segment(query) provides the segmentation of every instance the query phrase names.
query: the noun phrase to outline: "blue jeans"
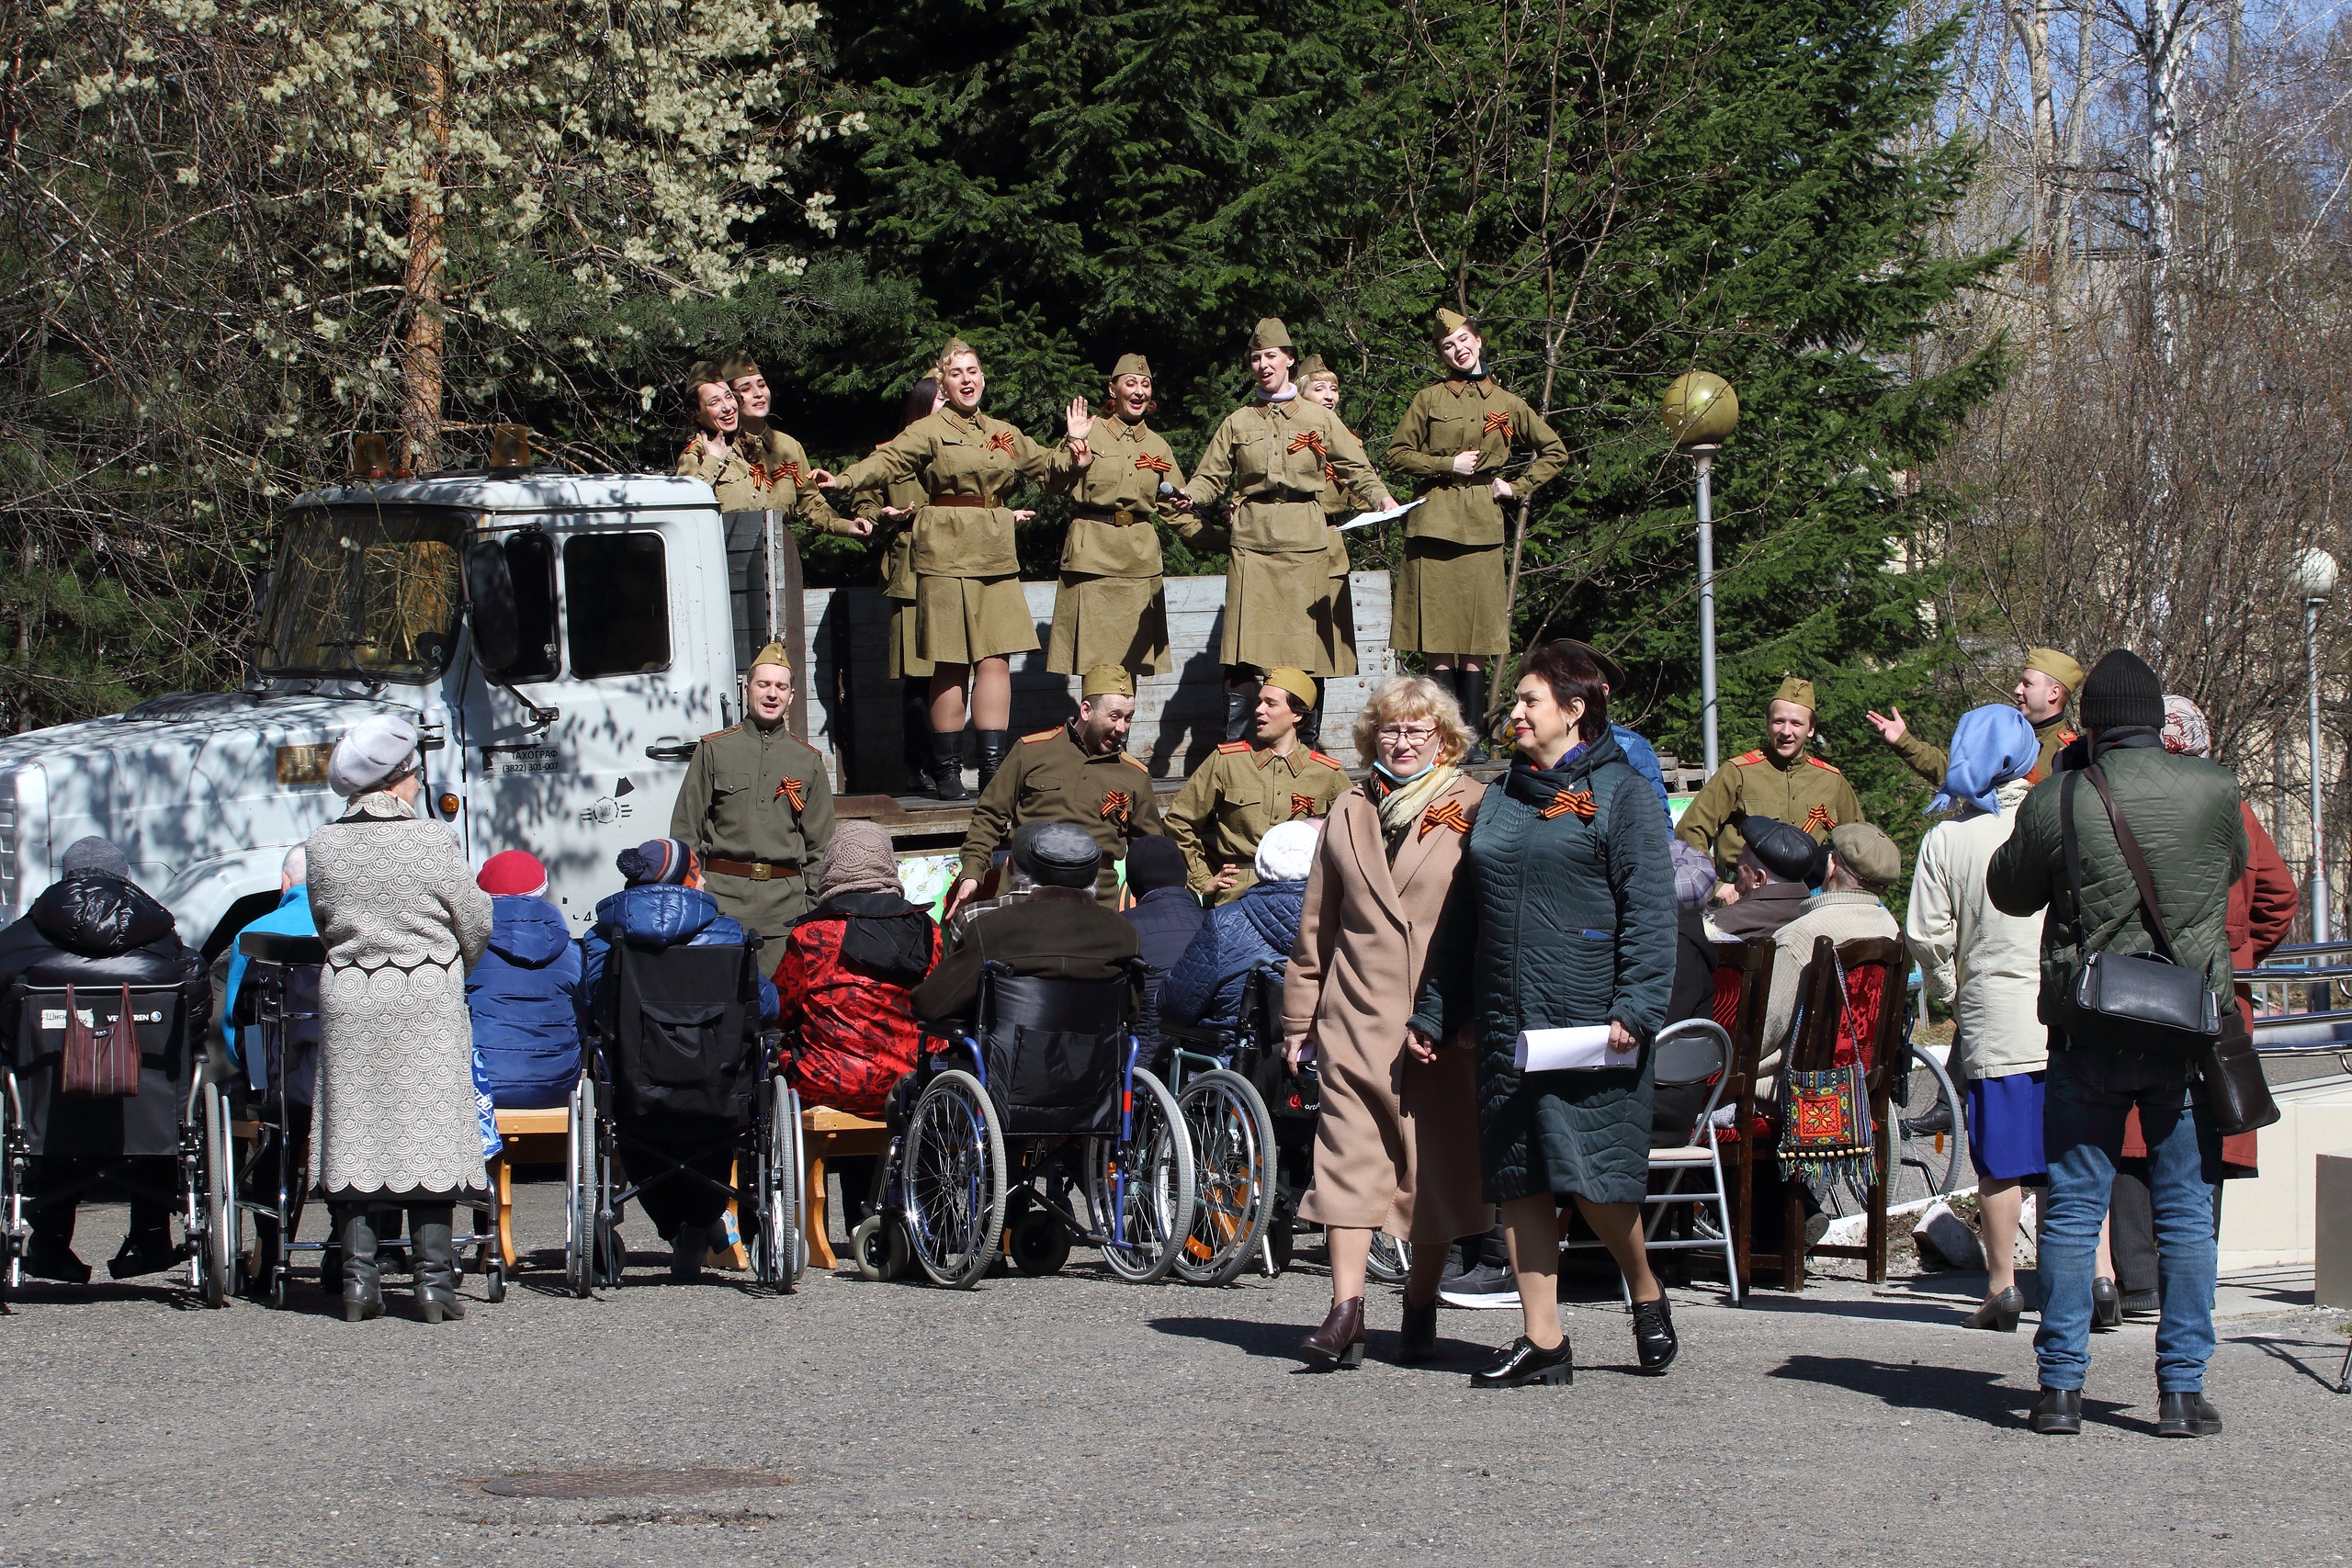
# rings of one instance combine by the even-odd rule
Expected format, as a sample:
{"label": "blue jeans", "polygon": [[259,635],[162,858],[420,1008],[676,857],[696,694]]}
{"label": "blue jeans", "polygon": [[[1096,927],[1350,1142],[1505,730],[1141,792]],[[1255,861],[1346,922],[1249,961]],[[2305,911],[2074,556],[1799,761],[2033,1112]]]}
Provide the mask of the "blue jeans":
{"label": "blue jeans", "polygon": [[2188,1069],[2176,1063],[2081,1048],[2052,1051],[2046,1084],[2044,1135],[2050,1181],[2040,1246],[2041,1323],[2034,1340],[2041,1387],[2080,1391],[2087,1374],[2092,1280],[2098,1235],[2109,1203],[2128,1109],[2136,1104],[2146,1145],[2163,1303],[2156,1341],[2159,1391],[2201,1392],[2205,1367],[2216,1345],[2211,1315],[2216,1275],[2214,1188],[2220,1175],[2218,1134],[2196,1102]]}

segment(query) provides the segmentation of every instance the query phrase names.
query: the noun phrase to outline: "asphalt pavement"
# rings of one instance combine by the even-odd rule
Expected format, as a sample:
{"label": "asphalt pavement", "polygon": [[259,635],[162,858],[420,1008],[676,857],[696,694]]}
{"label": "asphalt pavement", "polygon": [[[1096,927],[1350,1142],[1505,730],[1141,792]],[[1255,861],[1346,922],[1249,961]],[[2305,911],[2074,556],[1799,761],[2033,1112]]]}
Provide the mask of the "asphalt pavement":
{"label": "asphalt pavement", "polygon": [[[1627,1317],[1598,1276],[1562,1314],[1577,1350],[1573,1386],[1479,1393],[1465,1375],[1518,1330],[1515,1312],[1445,1312],[1440,1365],[1394,1368],[1396,1292],[1373,1291],[1371,1360],[1358,1372],[1303,1372],[1289,1351],[1328,1301],[1318,1249],[1307,1245],[1292,1273],[1216,1291],[1120,1284],[1081,1250],[1056,1279],[990,1278],[969,1294],[824,1275],[790,1296],[763,1296],[729,1280],[672,1288],[649,1252],[627,1286],[585,1302],[560,1293],[551,1253],[496,1307],[469,1275],[466,1322],[425,1327],[395,1280],[386,1320],[353,1326],[307,1281],[282,1313],[244,1303],[209,1312],[165,1285],[29,1289],[0,1323],[0,1563],[526,1564],[1360,1562],[1517,1563],[2312,1564],[2352,1555],[2352,1399],[2330,1391],[2345,1347],[2340,1314],[2312,1313],[2290,1288],[2236,1292],[2209,1384],[2229,1430],[2201,1442],[2155,1438],[2151,1329],[2098,1337],[2083,1437],[2037,1439],[2020,1425],[2035,1388],[2030,1340],[1958,1327],[1967,1280],[1826,1281],[1799,1298],[1765,1291],[1736,1309],[1707,1284],[1674,1292],[1683,1354],[1662,1380],[1636,1374]],[[524,1190],[519,1229],[544,1248],[560,1235],[558,1190]],[[101,1264],[121,1232],[119,1210],[85,1213],[80,1252]]]}

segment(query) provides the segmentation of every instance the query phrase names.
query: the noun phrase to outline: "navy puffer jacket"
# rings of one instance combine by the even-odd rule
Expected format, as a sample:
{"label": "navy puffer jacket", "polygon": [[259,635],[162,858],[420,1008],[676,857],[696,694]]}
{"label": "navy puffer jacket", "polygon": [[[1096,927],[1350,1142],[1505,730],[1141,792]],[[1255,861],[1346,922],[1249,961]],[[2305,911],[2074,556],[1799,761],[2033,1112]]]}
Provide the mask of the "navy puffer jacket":
{"label": "navy puffer jacket", "polygon": [[578,1014],[583,964],[561,913],[543,897],[503,895],[492,899],[493,924],[487,952],[466,977],[480,1078],[499,1109],[550,1108],[567,1103],[581,1066]]}
{"label": "navy puffer jacket", "polygon": [[1256,883],[1232,902],[1209,910],[1193,942],[1162,987],[1159,998],[1160,1017],[1169,1023],[1231,1028],[1238,1026],[1249,976],[1266,963],[1285,965],[1302,919],[1305,880]]}

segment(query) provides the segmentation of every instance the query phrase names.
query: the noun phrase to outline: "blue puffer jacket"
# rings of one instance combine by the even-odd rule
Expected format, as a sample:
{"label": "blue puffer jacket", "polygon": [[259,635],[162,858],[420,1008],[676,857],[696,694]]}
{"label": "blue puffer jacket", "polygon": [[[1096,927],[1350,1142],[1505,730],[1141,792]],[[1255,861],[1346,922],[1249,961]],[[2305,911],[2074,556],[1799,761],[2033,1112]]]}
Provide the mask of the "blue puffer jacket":
{"label": "blue puffer jacket", "polygon": [[1230,1028],[1238,1026],[1249,976],[1264,964],[1286,964],[1302,919],[1305,881],[1256,883],[1234,901],[1210,910],[1188,949],[1160,989],[1160,1017],[1169,1023]]}
{"label": "blue puffer jacket", "polygon": [[1646,739],[1629,728],[1611,723],[1611,732],[1628,763],[1649,783],[1660,807],[1671,822],[1672,811],[1660,764],[1654,749]]}
{"label": "blue puffer jacket", "polygon": [[[238,934],[248,932],[317,936],[315,921],[309,904],[306,883],[283,891],[277,908],[245,926]],[[232,1062],[242,1070],[243,1060],[236,1029],[224,1021],[234,1015],[237,995],[249,961],[241,949],[234,947],[226,976],[222,1006],[224,1038]],[[316,1024],[309,1024],[309,1032],[315,1036]]]}
{"label": "blue puffer jacket", "polygon": [[[704,890],[670,885],[628,887],[600,901],[596,907],[597,923],[617,925],[633,944],[660,949],[676,945],[743,945],[747,938],[741,922],[720,913],[713,897]],[[579,1003],[584,1018],[602,986],[610,943],[594,928],[580,941],[584,968]],[[761,1022],[774,1026],[778,1019],[778,998],[769,976],[759,978]]]}
{"label": "blue puffer jacket", "polygon": [[542,897],[504,895],[492,899],[493,923],[487,952],[467,976],[466,989],[473,1023],[478,1084],[489,1091],[497,1109],[537,1109],[565,1105],[582,1065],[578,1015],[582,989],[582,962],[560,911]]}

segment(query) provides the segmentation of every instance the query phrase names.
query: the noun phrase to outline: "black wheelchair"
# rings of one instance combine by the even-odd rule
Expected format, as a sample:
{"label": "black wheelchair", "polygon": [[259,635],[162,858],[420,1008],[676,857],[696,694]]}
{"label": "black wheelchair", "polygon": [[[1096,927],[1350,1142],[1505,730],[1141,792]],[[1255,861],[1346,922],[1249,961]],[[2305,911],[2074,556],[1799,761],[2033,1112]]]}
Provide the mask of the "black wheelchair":
{"label": "black wheelchair", "polygon": [[1192,1149],[1173,1095],[1141,1062],[1132,1025],[1140,964],[1105,982],[1019,976],[992,962],[983,969],[975,1028],[944,1034],[927,1023],[917,1068],[898,1085],[885,1111],[891,1142],[876,1173],[874,1210],[853,1235],[853,1255],[862,1278],[898,1278],[911,1259],[934,1284],[968,1290],[988,1272],[1002,1247],[1023,1274],[1041,1278],[1065,1266],[1074,1242],[1099,1248],[1113,1273],[1132,1282],[1159,1281],[1174,1265],[1192,1225],[1195,1189]]}
{"label": "black wheelchair", "polygon": [[747,933],[745,944],[636,949],[617,929],[607,928],[608,969],[583,1042],[588,1068],[574,1088],[568,1118],[566,1280],[580,1297],[622,1281],[625,1258],[617,1225],[624,1204],[662,1189],[698,1188],[733,1201],[741,1217],[753,1284],[786,1293],[795,1291],[808,1258],[801,1218],[801,1109],[797,1095],[777,1066],[777,1035],[760,1027],[756,934]]}
{"label": "black wheelchair", "polygon": [[[45,1209],[98,1198],[151,1203],[176,1213],[183,1235],[175,1250],[189,1261],[188,1286],[209,1306],[220,1306],[238,1287],[233,1153],[227,1100],[209,1068],[201,1041],[205,1021],[187,1007],[185,993],[174,986],[38,986],[19,981],[5,1002],[17,1015],[14,1049],[0,1069],[0,1299],[21,1287],[35,1217]],[[100,1040],[111,1036],[126,1017],[137,1044],[135,1073],[123,1059],[125,1094],[69,1091],[66,1066],[69,1031],[85,1030]]]}

